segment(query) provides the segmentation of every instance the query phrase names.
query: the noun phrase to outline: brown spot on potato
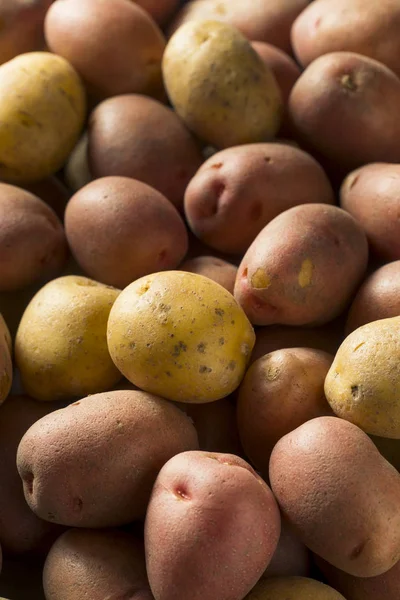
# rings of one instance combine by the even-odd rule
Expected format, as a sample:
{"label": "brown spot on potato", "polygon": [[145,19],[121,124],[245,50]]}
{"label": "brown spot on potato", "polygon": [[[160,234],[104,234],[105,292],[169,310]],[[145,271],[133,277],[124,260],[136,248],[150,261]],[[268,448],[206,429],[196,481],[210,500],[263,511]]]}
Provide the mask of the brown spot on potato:
{"label": "brown spot on potato", "polygon": [[266,162],[268,164],[272,163],[273,161],[271,157],[267,156],[264,157],[264,162]]}
{"label": "brown spot on potato", "polygon": [[75,512],[79,512],[82,510],[83,506],[83,500],[79,497],[74,497],[73,500],[73,509]]}
{"label": "brown spot on potato", "polygon": [[215,314],[221,317],[223,317],[225,313],[225,311],[224,310],[220,308],[216,308],[215,310]]}
{"label": "brown spot on potato", "polygon": [[217,163],[215,163],[209,168],[213,169],[217,169],[216,170],[220,169],[223,165],[223,163],[221,162]]}
{"label": "brown spot on potato", "polygon": [[222,336],[220,339],[219,337],[219,345],[223,346],[225,344],[225,340]]}
{"label": "brown spot on potato", "polygon": [[212,371],[213,370],[209,367],[205,365],[201,365],[199,368],[199,373],[203,374],[204,373],[211,373]]}
{"label": "brown spot on potato", "polygon": [[356,346],[353,351],[354,352],[355,352],[360,348],[365,345],[365,342],[362,342]]}
{"label": "brown spot on potato", "polygon": [[28,472],[24,477],[25,489],[28,494],[31,495],[33,494],[34,482],[34,476],[32,472]]}
{"label": "brown spot on potato", "polygon": [[342,75],[340,80],[341,86],[347,90],[352,92],[357,90],[358,86],[355,80],[354,74],[350,73],[347,73]]}
{"label": "brown spot on potato", "polygon": [[348,185],[349,190],[353,189],[354,187],[358,182],[360,178],[360,175],[356,174],[358,175],[352,176],[354,177],[350,176],[350,181]]}
{"label": "brown spot on potato", "polygon": [[150,288],[150,283],[146,283],[139,288],[136,293],[140,296],[145,294]]}
{"label": "brown spot on potato", "polygon": [[197,346],[197,350],[199,353],[203,353],[205,352],[206,344],[202,342]]}
{"label": "brown spot on potato", "polygon": [[187,351],[187,347],[185,343],[181,341],[179,343],[174,346],[174,350],[172,354],[172,356],[176,357],[180,356],[181,353]]}
{"label": "brown spot on potato", "polygon": [[236,361],[232,360],[228,363],[228,364],[227,368],[232,371],[234,371],[236,368]]}
{"label": "brown spot on potato", "polygon": [[367,541],[365,540],[355,546],[353,550],[351,552],[349,556],[350,560],[357,560],[364,550],[367,543]]}
{"label": "brown spot on potato", "polygon": [[360,387],[357,385],[353,385],[351,388],[351,394],[355,402],[362,400],[362,395]]}
{"label": "brown spot on potato", "polygon": [[250,348],[247,343],[242,343],[241,346],[241,353],[247,357],[250,353]]}

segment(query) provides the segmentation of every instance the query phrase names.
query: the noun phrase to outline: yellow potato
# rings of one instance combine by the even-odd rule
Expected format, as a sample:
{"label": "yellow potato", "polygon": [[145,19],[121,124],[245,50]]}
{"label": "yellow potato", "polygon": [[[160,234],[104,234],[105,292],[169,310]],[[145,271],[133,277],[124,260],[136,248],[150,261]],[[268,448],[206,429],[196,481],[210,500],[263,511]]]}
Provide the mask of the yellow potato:
{"label": "yellow potato", "polygon": [[86,105],[85,94],[79,77],[73,68],[65,59],[47,52],[34,52],[20,55],[0,67],[0,180],[12,183],[24,183],[41,180],[54,173],[61,168],[78,140],[85,116]]}
{"label": "yellow potato", "polygon": [[48,401],[74,398],[108,390],[120,380],[121,376],[110,358],[107,347],[106,334],[107,322],[110,310],[119,293],[119,290],[80,276],[69,275],[53,280],[38,291],[28,305],[22,317],[15,340],[15,351],[16,363],[20,371],[23,386],[27,393],[37,400]]}
{"label": "yellow potato", "polygon": [[332,588],[316,580],[302,577],[272,577],[274,578],[264,579],[259,582],[248,595],[245,600],[345,600],[341,594]]}
{"label": "yellow potato", "polygon": [[195,134],[209,144],[218,148],[223,148],[248,143],[266,141],[274,137],[280,126],[283,111],[281,93],[274,75],[266,66],[248,41],[237,29],[230,25],[216,21],[191,21],[181,26],[171,38],[165,50],[162,66],[165,86],[170,99],[177,113]]}
{"label": "yellow potato", "polygon": [[11,337],[7,326],[0,312],[0,404],[5,400],[11,389],[13,373],[11,355]]}
{"label": "yellow potato", "polygon": [[253,328],[242,310],[229,292],[209,278],[196,274],[178,271],[166,271],[141,278],[124,289],[111,310],[108,326],[108,345],[111,356],[116,365],[126,378],[141,389],[174,401],[200,403],[217,400],[228,395],[236,389],[242,380],[255,340]]}

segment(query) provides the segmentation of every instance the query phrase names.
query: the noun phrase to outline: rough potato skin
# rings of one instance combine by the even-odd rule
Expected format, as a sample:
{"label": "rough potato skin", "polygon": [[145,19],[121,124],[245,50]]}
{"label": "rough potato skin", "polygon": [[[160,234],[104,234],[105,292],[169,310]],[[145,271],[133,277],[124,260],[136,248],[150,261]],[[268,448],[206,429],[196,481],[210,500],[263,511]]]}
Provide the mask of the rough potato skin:
{"label": "rough potato skin", "polygon": [[128,598],[132,600],[154,600],[149,587],[147,579],[143,543],[131,535],[122,531],[112,529],[101,531],[82,529],[71,529],[65,533],[56,541],[46,559],[43,575],[43,584],[46,600],[76,600],[85,597],[95,600],[104,600],[104,598]]}
{"label": "rough potato skin", "polygon": [[208,277],[223,287],[233,295],[235,281],[237,272],[237,266],[230,263],[220,258],[213,256],[199,256],[194,258],[186,260],[180,265],[180,270],[188,272],[195,273]]}
{"label": "rough potato skin", "polygon": [[317,580],[301,577],[292,576],[294,577],[273,577],[269,579],[263,579],[257,584],[246,598],[246,600],[277,600],[281,599],[290,600],[346,600],[339,592]]}
{"label": "rough potato skin", "polygon": [[144,516],[153,484],[162,465],[177,453],[198,448],[197,434],[193,425],[183,412],[165,400],[142,392],[126,390],[92,395],[51,414],[34,424],[24,436],[18,448],[17,465],[23,483],[26,500],[33,511],[43,519],[68,526],[93,528],[118,526],[129,523]]}
{"label": "rough potato skin", "polygon": [[371,322],[362,326],[347,336],[338,351],[325,381],[325,393],[328,401],[336,415],[357,425],[367,433],[379,436],[400,439],[400,410],[398,400],[400,389],[400,375],[398,367],[400,356],[400,316]]}
{"label": "rough potato skin", "polygon": [[190,597],[194,600],[241,600],[257,582],[268,564],[277,546],[280,530],[280,515],[274,498],[268,486],[245,461],[234,455],[202,452],[185,452],[171,459],[162,469],[155,483],[146,516],[145,529],[146,561],[150,585],[156,600],[179,600]]}
{"label": "rough potato skin", "polygon": [[366,237],[361,227],[353,217],[338,207],[318,204],[296,206],[275,217],[258,235],[244,256],[239,267],[235,285],[234,295],[254,325],[322,325],[337,317],[346,307],[365,272],[368,260],[368,246]]}
{"label": "rough potato skin", "polygon": [[335,417],[320,417],[309,421],[284,437],[276,445],[271,456],[269,475],[272,489],[283,513],[294,526],[303,542],[314,552],[338,568],[358,577],[371,577],[379,575],[390,569],[400,558],[400,515],[398,509],[400,494],[400,477],[397,471],[381,456],[368,436],[353,424]]}

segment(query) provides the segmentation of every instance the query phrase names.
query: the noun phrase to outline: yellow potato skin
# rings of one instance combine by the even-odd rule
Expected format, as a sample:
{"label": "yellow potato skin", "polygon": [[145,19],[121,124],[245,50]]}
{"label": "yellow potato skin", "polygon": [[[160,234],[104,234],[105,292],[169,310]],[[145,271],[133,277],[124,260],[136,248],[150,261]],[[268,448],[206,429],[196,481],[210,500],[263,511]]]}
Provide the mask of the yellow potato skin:
{"label": "yellow potato skin", "polygon": [[336,415],[349,421],[363,429],[366,433],[382,437],[400,439],[400,372],[399,368],[400,356],[400,316],[371,322],[357,329],[348,336],[339,348],[325,381],[325,396]]}
{"label": "yellow potato skin", "polygon": [[129,381],[144,390],[174,401],[193,403],[203,403],[217,400],[228,395],[237,388],[244,375],[255,341],[254,331],[244,312],[230,293],[217,283],[201,275],[177,271],[169,271],[150,275],[137,280],[122,291],[111,311],[108,326],[108,345],[110,353],[117,367]]}
{"label": "yellow potato skin", "polygon": [[16,335],[15,346],[16,363],[20,371],[24,390],[36,400],[47,401],[70,399],[108,390],[120,380],[121,376],[111,359],[107,350],[106,331],[108,318],[111,307],[118,296],[119,290],[80,276],[69,275],[61,277],[52,281],[39,290],[28,305],[23,315]]}
{"label": "yellow potato skin", "polygon": [[0,312],[0,404],[6,399],[10,391],[12,385],[13,373],[11,354],[12,349],[11,338],[8,328]]}
{"label": "yellow potato skin", "polygon": [[0,179],[6,182],[19,184],[37,181],[44,179],[57,171],[64,163],[77,142],[83,125],[86,109],[85,92],[78,74],[65,59],[47,52],[31,52],[19,56],[0,66]]}
{"label": "yellow potato skin", "polygon": [[280,127],[282,114],[282,100],[280,91],[274,75],[265,65],[245,37],[232,26],[216,21],[191,21],[181,26],[171,38],[164,53],[162,67],[165,86],[170,99],[176,111],[190,129],[199,137],[216,148],[223,148],[248,143],[266,141],[274,137]]}
{"label": "yellow potato skin", "polygon": [[294,577],[274,577],[261,580],[248,595],[245,600],[346,600],[341,594],[332,588],[316,580],[302,577]]}

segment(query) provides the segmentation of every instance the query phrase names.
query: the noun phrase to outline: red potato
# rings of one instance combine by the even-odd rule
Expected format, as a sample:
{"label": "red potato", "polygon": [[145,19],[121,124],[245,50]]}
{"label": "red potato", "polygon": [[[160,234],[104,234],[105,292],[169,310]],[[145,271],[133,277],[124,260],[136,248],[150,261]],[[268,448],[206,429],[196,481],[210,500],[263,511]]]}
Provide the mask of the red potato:
{"label": "red potato", "polygon": [[42,50],[45,46],[43,26],[46,13],[53,0],[2,0],[0,7],[0,64],[5,63],[20,54],[33,51]]}
{"label": "red potato", "polygon": [[136,5],[137,4],[150,14],[155,21],[160,25],[165,25],[180,5],[180,0],[135,0]]}
{"label": "red potato", "polygon": [[263,227],[278,215],[293,206],[310,203],[334,203],[334,194],[328,179],[320,165],[309,155],[302,151],[289,145],[270,143],[259,143],[233,147],[216,153],[202,165],[187,187],[184,202],[186,218],[194,234],[211,247],[223,252],[243,255]]}
{"label": "red potato", "polygon": [[311,553],[301,541],[291,525],[287,521],[284,517],[281,520],[281,532],[277,548],[262,578],[298,576],[306,577],[310,576],[311,570]]}
{"label": "red potato", "polygon": [[273,72],[281,90],[283,99],[286,104],[290,95],[291,90],[301,74],[301,70],[294,60],[286,53],[273,45],[262,42],[252,42],[252,45],[263,61]]}
{"label": "red potato", "polygon": [[221,285],[231,293],[233,294],[234,287],[237,271],[237,266],[222,259],[214,256],[198,256],[198,257],[186,260],[181,264],[180,269],[181,270],[194,273],[208,277]]}
{"label": "red potato", "polygon": [[202,452],[186,452],[176,456],[163,466],[155,483],[148,507],[145,525],[145,543],[147,568],[150,585],[156,600],[181,600],[189,597],[195,600],[242,600],[257,582],[268,565],[277,547],[280,531],[280,514],[274,498],[268,486],[245,461],[234,455]]}

